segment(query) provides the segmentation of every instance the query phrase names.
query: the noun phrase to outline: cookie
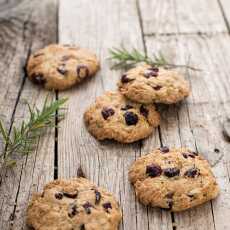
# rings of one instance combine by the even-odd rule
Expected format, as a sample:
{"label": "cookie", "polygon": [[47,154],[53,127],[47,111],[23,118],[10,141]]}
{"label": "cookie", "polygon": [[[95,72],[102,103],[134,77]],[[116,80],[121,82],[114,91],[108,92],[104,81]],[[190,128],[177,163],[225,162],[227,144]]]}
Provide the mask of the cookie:
{"label": "cookie", "polygon": [[67,180],[56,180],[47,184],[44,188],[43,194],[34,194],[27,210],[27,224],[35,230],[56,230],[60,229],[65,230],[71,230],[75,229],[82,230],[117,230],[121,217],[121,212],[117,203],[113,195],[102,188],[97,187],[88,180],[84,178],[75,178]]}
{"label": "cookie", "polygon": [[186,148],[170,149],[166,147],[162,147],[153,151],[152,153],[141,157],[134,162],[130,168],[129,173],[129,180],[134,186],[136,194],[141,203],[155,207],[159,207],[176,212],[188,209],[208,201],[216,197],[219,192],[219,188],[212,172],[209,164],[201,155]]}
{"label": "cookie", "polygon": [[168,70],[161,68],[152,67],[148,65],[140,65],[135,68],[131,69],[122,76],[120,81],[119,81],[118,85],[120,92],[131,100],[141,103],[145,104],[154,103],[159,103],[170,104],[175,103],[183,99],[189,95],[189,85],[181,75],[176,72],[172,70]]}
{"label": "cookie", "polygon": [[96,73],[99,68],[99,63],[95,55],[90,51],[86,49],[81,48],[77,46],[62,45],[58,44],[53,44],[39,50],[29,57],[27,68],[27,74],[30,80],[35,84],[43,86],[47,89],[52,90],[64,90],[69,88],[81,82],[84,78],[92,76]]}
{"label": "cookie", "polygon": [[154,127],[158,126],[160,118],[159,114],[156,110],[154,105],[144,105],[132,102],[125,98],[121,93],[117,92],[110,92],[105,93],[104,95],[97,98],[95,104],[88,108],[84,115],[84,119],[89,132],[95,137],[99,140],[109,139],[113,139],[119,142],[125,143],[129,143],[148,137],[153,131]]}

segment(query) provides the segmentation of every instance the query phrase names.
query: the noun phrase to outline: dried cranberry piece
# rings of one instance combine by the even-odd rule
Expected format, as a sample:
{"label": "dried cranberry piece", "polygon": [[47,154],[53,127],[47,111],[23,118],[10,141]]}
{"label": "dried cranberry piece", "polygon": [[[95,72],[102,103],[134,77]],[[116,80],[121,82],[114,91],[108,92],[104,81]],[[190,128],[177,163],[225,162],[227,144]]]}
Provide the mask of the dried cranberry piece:
{"label": "dried cranberry piece", "polygon": [[102,205],[106,212],[110,212],[109,211],[108,209],[112,209],[112,206],[110,202],[106,202],[108,203],[105,203]]}
{"label": "dried cranberry piece", "polygon": [[167,146],[163,146],[162,148],[161,146],[159,150],[163,153],[168,153],[169,152],[169,148]]}
{"label": "dried cranberry piece", "polygon": [[83,224],[81,225],[80,226],[80,230],[85,230],[85,225]]}
{"label": "dried cranberry piece", "polygon": [[64,75],[68,72],[65,67],[65,65],[59,65],[61,66],[57,67],[57,71],[61,74]]}
{"label": "dried cranberry piece", "polygon": [[44,85],[46,82],[46,78],[45,80],[43,74],[39,73],[35,73],[33,74],[32,74],[31,78],[33,83],[37,84],[38,85]]}
{"label": "dried cranberry piece", "polygon": [[141,105],[140,109],[140,113],[147,118],[148,117],[148,113],[149,113],[148,109],[146,109],[144,105]]}
{"label": "dried cranberry piece", "polygon": [[183,157],[187,159],[188,157],[195,158],[195,155],[192,153],[182,153]]}
{"label": "dried cranberry piece", "polygon": [[122,74],[121,81],[123,83],[127,83],[134,80],[135,79],[132,79],[128,78],[126,74],[124,74],[123,76]]}
{"label": "dried cranberry piece", "polygon": [[188,157],[187,153],[182,153],[183,157],[187,159]]}
{"label": "dried cranberry piece", "polygon": [[153,68],[151,68],[147,69],[144,73],[144,76],[147,78],[153,77],[157,77],[158,75],[158,71],[154,71]]}
{"label": "dried cranberry piece", "polygon": [[99,204],[101,199],[101,193],[99,191],[95,190],[95,204]]}
{"label": "dried cranberry piece", "polygon": [[132,125],[136,125],[138,121],[138,117],[135,113],[127,111],[128,112],[125,112],[124,116],[126,123],[128,126]]}
{"label": "dried cranberry piece", "polygon": [[128,104],[126,105],[125,106],[121,108],[121,110],[125,110],[132,109],[134,107]]}
{"label": "dried cranberry piece", "polygon": [[161,89],[163,87],[158,85],[157,86],[153,86],[153,89],[157,91]]}
{"label": "dried cranberry piece", "polygon": [[101,112],[102,115],[105,120],[109,119],[107,118],[109,117],[113,115],[114,115],[115,111],[111,108],[104,107]]}
{"label": "dried cranberry piece", "polygon": [[194,198],[194,195],[193,194],[189,194],[188,192],[187,196],[191,198]]}
{"label": "dried cranberry piece", "polygon": [[84,208],[87,214],[91,214],[91,209],[90,208],[94,206],[88,202],[85,202],[87,203],[83,204],[83,208]]}
{"label": "dried cranberry piece", "polygon": [[77,214],[78,213],[76,204],[73,203],[69,205],[68,210],[68,216],[71,218]]}
{"label": "dried cranberry piece", "polygon": [[89,76],[89,70],[88,66],[87,66],[84,64],[79,64],[77,67],[77,77],[78,75],[81,79],[81,77],[85,77]]}
{"label": "dried cranberry piece", "polygon": [[165,169],[164,170],[164,175],[168,177],[174,177],[179,175],[180,173],[180,169],[176,168],[167,168]]}
{"label": "dried cranberry piece", "polygon": [[73,191],[75,192],[63,192],[63,195],[66,197],[74,199],[75,198],[78,196],[78,191]]}
{"label": "dried cranberry piece", "polygon": [[200,175],[199,169],[195,167],[188,169],[184,174],[184,176],[188,177],[193,178]]}
{"label": "dried cranberry piece", "polygon": [[154,164],[146,166],[146,174],[148,174],[148,176],[152,177],[156,177],[161,175],[162,171],[161,167],[160,166],[156,164]]}
{"label": "dried cranberry piece", "polygon": [[189,152],[192,154],[196,156],[200,155],[196,152]]}
{"label": "dried cranberry piece", "polygon": [[63,193],[62,192],[58,192],[56,193],[55,194],[55,198],[61,200],[63,197]]}

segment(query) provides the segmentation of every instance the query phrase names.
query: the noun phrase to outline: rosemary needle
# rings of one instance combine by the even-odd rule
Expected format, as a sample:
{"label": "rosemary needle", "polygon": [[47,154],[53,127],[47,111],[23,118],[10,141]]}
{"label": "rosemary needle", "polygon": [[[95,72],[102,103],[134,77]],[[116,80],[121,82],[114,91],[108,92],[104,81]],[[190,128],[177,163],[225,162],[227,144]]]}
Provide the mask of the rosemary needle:
{"label": "rosemary needle", "polygon": [[28,121],[22,121],[20,127],[12,126],[12,134],[10,135],[4,126],[2,121],[0,119],[0,134],[4,142],[3,151],[0,155],[1,166],[12,166],[16,164],[15,157],[20,156],[27,155],[33,151],[38,137],[42,135],[46,128],[55,127],[55,117],[59,120],[63,119],[64,115],[63,113],[56,114],[57,110],[62,108],[62,105],[68,100],[65,98],[59,100],[53,101],[48,104],[48,97],[46,97],[45,101],[41,110],[37,108],[33,109],[31,107],[27,102],[27,104],[30,115]]}
{"label": "rosemary needle", "polygon": [[110,56],[109,59],[113,61],[115,61],[115,63],[112,67],[112,69],[127,69],[132,67],[139,63],[145,63],[154,66],[158,67],[173,68],[185,68],[190,69],[196,71],[200,71],[202,70],[188,65],[179,65],[173,64],[168,62],[162,53],[160,52],[156,54],[151,57],[148,56],[143,53],[139,52],[138,50],[134,48],[130,51],[123,47],[119,48],[115,48],[109,49]]}

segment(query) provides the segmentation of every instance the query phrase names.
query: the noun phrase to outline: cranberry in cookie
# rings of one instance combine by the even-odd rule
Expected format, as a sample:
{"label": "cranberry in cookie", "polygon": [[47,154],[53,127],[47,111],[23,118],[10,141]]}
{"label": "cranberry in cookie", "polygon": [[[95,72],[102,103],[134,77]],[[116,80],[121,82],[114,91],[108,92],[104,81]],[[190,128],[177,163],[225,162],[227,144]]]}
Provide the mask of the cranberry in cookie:
{"label": "cranberry in cookie", "polygon": [[129,100],[125,97],[119,92],[114,92],[110,91],[101,96],[97,98],[95,103],[88,108],[84,114],[84,119],[88,130],[97,140],[112,139],[124,143],[130,143],[148,137],[153,132],[154,128],[158,126],[160,121],[160,116],[156,109],[154,105],[145,105],[136,103]]}
{"label": "cranberry in cookie", "polygon": [[104,189],[96,186],[88,180],[84,178],[74,178],[67,180],[56,180],[47,184],[42,193],[34,194],[27,210],[27,224],[35,230],[52,230],[56,229],[69,230],[77,229],[82,230],[118,230],[119,223],[121,219],[121,211],[116,200],[112,194]]}
{"label": "cranberry in cookie", "polygon": [[81,48],[77,46],[66,45],[56,44],[51,44],[42,49],[39,50],[30,56],[26,67],[27,71],[28,78],[35,84],[39,85],[47,89],[52,90],[64,90],[69,88],[79,83],[84,79],[91,76],[95,75],[99,68],[99,62],[97,59],[95,54],[90,51],[86,49]]}
{"label": "cranberry in cookie", "polygon": [[209,164],[201,155],[186,148],[173,148],[164,147],[154,150],[150,153],[137,159],[131,166],[129,170],[129,181],[133,184],[137,196],[141,203],[155,207],[158,207],[173,211],[182,211],[204,203],[216,197],[219,192],[219,188],[212,172]]}
{"label": "cranberry in cookie", "polygon": [[123,74],[118,84],[119,89],[121,93],[131,100],[142,104],[159,103],[170,104],[175,103],[182,100],[189,95],[189,87],[188,82],[184,79],[182,75],[173,70],[167,70],[163,68],[152,67],[146,64],[144,65],[140,65],[136,67],[131,69],[127,73]]}

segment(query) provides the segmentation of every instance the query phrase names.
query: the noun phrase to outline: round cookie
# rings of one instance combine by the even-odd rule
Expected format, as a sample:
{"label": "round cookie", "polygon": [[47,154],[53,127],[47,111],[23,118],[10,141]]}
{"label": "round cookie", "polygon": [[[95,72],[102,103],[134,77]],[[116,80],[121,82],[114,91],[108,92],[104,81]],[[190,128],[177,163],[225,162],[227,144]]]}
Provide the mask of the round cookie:
{"label": "round cookie", "polygon": [[113,195],[102,188],[97,187],[85,178],[75,178],[67,180],[56,180],[47,184],[44,188],[43,194],[34,194],[27,210],[27,224],[35,230],[70,230],[74,229],[85,230],[117,230],[121,219],[121,212],[117,203]]}
{"label": "round cookie", "polygon": [[156,110],[154,105],[143,105],[132,102],[125,98],[121,93],[117,92],[110,92],[105,93],[104,95],[97,98],[95,104],[88,108],[84,115],[84,119],[87,127],[90,133],[99,140],[109,139],[113,139],[120,142],[125,143],[129,143],[148,137],[153,131],[154,127],[159,125],[160,118],[159,114]]}
{"label": "round cookie", "polygon": [[154,103],[161,103],[170,104],[175,103],[183,99],[189,95],[189,86],[183,77],[176,72],[172,70],[167,70],[162,68],[152,67],[148,65],[140,65],[132,69],[131,69],[122,76],[118,84],[119,90],[123,94],[131,100],[141,103],[145,104]]}
{"label": "round cookie", "polygon": [[215,198],[219,192],[219,188],[210,167],[208,163],[200,154],[193,152],[186,148],[170,149],[166,147],[154,150],[152,153],[141,157],[134,162],[130,168],[129,173],[129,179],[132,184],[134,184],[136,195],[143,204],[162,208],[173,211],[182,211],[201,204]]}
{"label": "round cookie", "polygon": [[88,50],[75,46],[56,44],[46,46],[45,48],[39,50],[29,57],[27,68],[27,74],[30,80],[34,83],[43,86],[47,89],[64,90],[73,86],[77,84],[87,77],[92,76],[96,73],[99,68],[99,63],[97,59],[95,54]]}

